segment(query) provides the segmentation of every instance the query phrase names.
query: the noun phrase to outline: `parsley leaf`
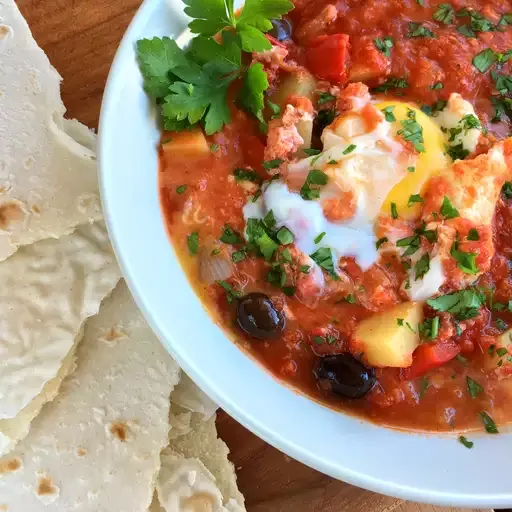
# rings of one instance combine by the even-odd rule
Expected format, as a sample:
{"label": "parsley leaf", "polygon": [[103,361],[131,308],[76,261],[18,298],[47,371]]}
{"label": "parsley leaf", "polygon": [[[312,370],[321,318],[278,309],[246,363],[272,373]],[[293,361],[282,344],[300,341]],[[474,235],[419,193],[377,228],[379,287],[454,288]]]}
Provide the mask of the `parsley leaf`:
{"label": "parsley leaf", "polygon": [[502,192],[504,196],[508,199],[511,199],[512,197],[512,182],[510,181],[506,181],[508,182],[505,182],[502,188]]}
{"label": "parsley leaf", "polygon": [[386,121],[391,122],[395,122],[396,120],[396,118],[393,112],[395,108],[394,104],[390,106],[388,106],[381,110],[384,114],[385,118]]}
{"label": "parsley leaf", "polygon": [[187,189],[187,185],[181,185],[176,188],[176,193],[180,195],[184,193]]}
{"label": "parsley leaf", "polygon": [[231,304],[235,299],[239,298],[243,295],[240,291],[234,290],[232,286],[228,283],[226,281],[218,280],[217,283],[220,286],[226,291],[226,299],[229,304]]}
{"label": "parsley leaf", "polygon": [[423,203],[424,201],[420,194],[413,194],[411,195],[410,195],[407,206],[410,207],[414,204],[417,203]]}
{"label": "parsley leaf", "polygon": [[452,23],[455,11],[453,7],[449,4],[440,4],[436,11],[433,15],[433,19],[437,21],[448,25]]}
{"label": "parsley leaf", "polygon": [[414,147],[418,152],[423,153],[425,152],[424,143],[423,133],[423,129],[421,125],[416,121],[416,116],[413,110],[409,109],[407,115],[408,119],[401,121],[402,129],[397,132],[399,136],[400,135],[407,141],[412,143]]}
{"label": "parsley leaf", "polygon": [[390,36],[386,36],[383,38],[376,38],[374,41],[376,48],[385,55],[385,56],[390,57],[391,53],[391,49],[393,48],[393,40]]}
{"label": "parsley leaf", "polygon": [[355,150],[357,146],[353,144],[351,144],[342,152],[344,156],[345,155],[349,154]]}
{"label": "parsley leaf", "polygon": [[478,230],[475,228],[471,228],[468,233],[467,238],[468,241],[478,241],[480,237],[479,236]]}
{"label": "parsley leaf", "polygon": [[479,413],[481,419],[484,425],[486,432],[492,434],[498,434],[499,432],[497,427],[494,421],[488,413],[484,411],[483,411]]}
{"label": "parsley leaf", "polygon": [[467,375],[466,379],[467,387],[469,393],[472,398],[476,398],[478,395],[484,391],[483,387]]}
{"label": "parsley leaf", "polygon": [[270,170],[278,168],[283,162],[283,160],[279,159],[273,159],[275,160],[265,161],[263,164],[263,166],[267,171]]}
{"label": "parsley leaf", "polygon": [[414,269],[415,271],[415,280],[421,279],[430,269],[430,258],[428,253],[425,253],[415,265]]}
{"label": "parsley leaf", "polygon": [[437,298],[427,300],[427,304],[437,311],[448,312],[456,316],[457,320],[472,318],[478,315],[478,311],[481,306],[485,304],[486,300],[485,295],[475,289],[467,289],[437,297]]}
{"label": "parsley leaf", "polygon": [[289,229],[285,227],[281,227],[279,231],[277,232],[276,236],[279,242],[283,245],[288,245],[294,242],[294,236],[293,234]]}
{"label": "parsley leaf", "polygon": [[388,238],[387,237],[383,237],[378,240],[377,239],[376,246],[377,251],[384,243],[388,242]]}
{"label": "parsley leaf", "polygon": [[318,105],[321,105],[335,100],[336,96],[333,95],[328,92],[317,92],[317,93],[319,97],[317,101]]}
{"label": "parsley leaf", "polygon": [[242,85],[238,97],[238,101],[244,108],[244,109],[253,114],[256,118],[262,122],[264,122],[263,114],[264,102],[264,92],[268,89],[269,84],[266,72],[265,72],[261,63],[257,62],[252,65],[243,76]]}
{"label": "parsley leaf", "polygon": [[388,90],[408,88],[409,86],[408,82],[403,78],[391,77],[381,84],[371,90],[374,92],[382,92],[386,93]]}
{"label": "parsley leaf", "polygon": [[[300,191],[300,194],[303,199],[310,200],[318,199],[320,196],[320,191],[318,186],[322,186],[327,184],[328,180],[328,176],[323,171],[317,170],[310,170],[305,182]],[[310,186],[315,184],[315,187]]]}
{"label": "parsley leaf", "polygon": [[262,179],[257,172],[251,169],[236,168],[234,171],[234,176],[236,181],[249,181],[255,183],[261,183]]}
{"label": "parsley leaf", "polygon": [[474,275],[478,274],[479,270],[476,264],[476,258],[477,254],[473,253],[468,253],[457,250],[452,247],[451,256],[458,262],[457,267],[465,273],[469,274]]}
{"label": "parsley leaf", "polygon": [[488,70],[490,66],[496,62],[496,55],[491,48],[487,48],[476,55],[475,56],[472,61],[473,65],[482,73],[484,73]]}
{"label": "parsley leaf", "polygon": [[243,243],[243,241],[239,234],[235,231],[228,225],[226,224],[223,228],[223,232],[220,238],[220,241],[227,244],[234,245]]}
{"label": "parsley leaf", "polygon": [[406,35],[407,38],[425,37],[428,38],[436,38],[437,36],[431,31],[426,27],[425,27],[420,23],[410,22],[408,23],[409,31]]}
{"label": "parsley leaf", "polygon": [[334,265],[332,252],[330,248],[320,248],[312,254],[310,256],[315,263],[316,263],[322,268],[335,280],[340,280],[340,278],[336,272]]}
{"label": "parsley leaf", "polygon": [[219,70],[226,74],[238,70],[241,66],[241,58],[242,52],[240,47],[237,43],[235,35],[231,32],[226,31],[222,33],[222,45],[213,38],[201,36],[196,37],[192,40],[187,53],[187,57],[192,57],[194,62],[198,64],[203,65],[215,60]]}
{"label": "parsley leaf", "polygon": [[391,202],[390,207],[391,211],[391,215],[393,219],[397,219],[398,217],[397,206],[395,202]]}
{"label": "parsley leaf", "polygon": [[167,95],[169,87],[173,82],[171,75],[172,70],[179,66],[187,66],[187,61],[183,52],[177,45],[175,41],[167,37],[159,38],[156,37],[152,39],[144,39],[137,41],[137,58],[144,82],[144,90],[151,96],[157,99],[161,99]]}
{"label": "parsley leaf", "polygon": [[462,436],[462,435],[458,437],[460,443],[464,446],[469,449],[473,448],[474,444],[474,442],[470,441],[464,436]]}
{"label": "parsley leaf", "polygon": [[198,253],[199,241],[198,233],[197,232],[193,232],[187,236],[187,243],[190,254],[195,255]]}
{"label": "parsley leaf", "polygon": [[446,218],[444,219],[450,219],[455,218],[460,216],[459,212],[452,204],[447,196],[444,196],[443,202],[440,209],[440,213]]}

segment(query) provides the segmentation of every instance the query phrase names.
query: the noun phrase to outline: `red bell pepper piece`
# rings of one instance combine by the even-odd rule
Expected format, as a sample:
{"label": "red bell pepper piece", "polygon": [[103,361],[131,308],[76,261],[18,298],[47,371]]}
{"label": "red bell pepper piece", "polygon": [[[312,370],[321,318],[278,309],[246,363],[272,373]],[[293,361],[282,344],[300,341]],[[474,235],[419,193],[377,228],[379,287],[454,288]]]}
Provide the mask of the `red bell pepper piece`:
{"label": "red bell pepper piece", "polygon": [[349,45],[349,36],[345,34],[334,34],[332,35],[325,35],[319,36],[312,41],[306,51],[306,60],[308,68],[319,78],[338,83],[346,81],[347,75],[346,71]]}
{"label": "red bell pepper piece", "polygon": [[447,340],[436,343],[434,342],[421,344],[414,352],[412,365],[402,371],[402,377],[406,380],[412,380],[422,376],[429,371],[439,367],[451,360],[459,353],[461,349],[459,345],[451,340]]}

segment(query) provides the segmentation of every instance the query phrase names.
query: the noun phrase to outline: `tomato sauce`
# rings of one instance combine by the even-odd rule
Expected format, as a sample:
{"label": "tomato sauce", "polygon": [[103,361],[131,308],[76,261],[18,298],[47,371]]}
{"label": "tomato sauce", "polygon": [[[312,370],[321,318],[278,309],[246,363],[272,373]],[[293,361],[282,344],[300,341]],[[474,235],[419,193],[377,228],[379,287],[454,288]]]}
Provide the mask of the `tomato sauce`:
{"label": "tomato sauce", "polygon": [[[226,224],[241,235],[245,228],[243,209],[249,193],[233,177],[233,169],[254,169],[263,180],[270,177],[263,165],[266,140],[258,122],[240,110],[232,108],[232,122],[223,131],[207,138],[209,149],[199,155],[161,149],[159,179],[161,200],[165,221],[173,244],[193,285],[214,319],[224,326],[234,340],[280,379],[317,400],[379,423],[401,428],[424,430],[443,430],[481,428],[480,411],[488,411],[496,423],[502,424],[512,419],[507,412],[512,386],[507,380],[491,377],[486,367],[497,338],[503,331],[496,322],[512,323],[512,313],[506,308],[496,311],[488,304],[477,317],[464,321],[464,332],[442,332],[445,325],[441,317],[439,336],[450,338],[460,349],[459,356],[429,373],[427,378],[406,380],[400,368],[376,368],[377,384],[364,399],[341,399],[326,392],[317,382],[313,370],[320,357],[348,350],[349,339],[360,321],[379,311],[403,301],[399,288],[405,277],[404,267],[396,255],[388,254],[363,273],[353,259],[347,258],[339,263],[354,284],[353,300],[348,300],[345,292],[307,304],[287,295],[267,281],[268,264],[261,258],[247,258],[235,264],[235,271],[228,281],[233,288],[245,294],[256,291],[265,293],[286,316],[286,328],[278,340],[254,342],[235,326],[235,303],[217,283],[205,284],[203,262],[213,255],[224,257],[225,246],[219,240]],[[415,0],[339,0],[335,6],[335,15],[328,0],[297,0],[290,15],[294,28],[294,40],[284,43],[298,64],[306,63],[305,52],[311,40],[322,34],[347,34],[350,39],[350,51],[347,57],[348,81],[359,81],[360,63],[375,62],[373,76],[361,81],[375,88],[391,77],[406,78],[409,88],[388,90],[389,95],[403,94],[418,104],[431,105],[456,91],[472,103],[489,132],[500,138],[508,133],[510,126],[507,122],[491,123],[493,108],[491,104],[492,80],[489,73],[480,73],[471,63],[471,59],[485,48],[504,53],[512,47],[512,29],[504,24],[499,31],[481,32],[471,39],[456,31],[456,27],[470,23],[470,17],[453,17],[454,23],[449,25],[432,21],[440,2],[429,2],[425,8]],[[512,259],[512,201],[502,197],[496,209],[494,223],[495,252],[490,271],[480,277],[476,285],[493,290],[493,301],[507,305],[512,298],[512,283],[509,266]],[[464,7],[475,9],[496,25],[511,6],[502,1],[457,0],[451,4],[456,12]],[[390,36],[394,44],[387,70],[383,70],[379,54],[375,54],[373,40]],[[435,34],[436,38],[406,37],[411,30],[409,22],[420,23]],[[468,375],[484,389],[474,398],[468,397]],[[200,243],[199,253],[190,256],[189,236],[196,232]],[[319,337],[331,336],[332,343],[315,343]],[[271,85],[275,91],[280,86],[278,75]],[[502,67],[503,72],[510,72],[511,60]],[[164,132],[163,140],[176,135]],[[431,87],[442,82],[442,88]],[[244,182],[248,188],[255,184]]]}

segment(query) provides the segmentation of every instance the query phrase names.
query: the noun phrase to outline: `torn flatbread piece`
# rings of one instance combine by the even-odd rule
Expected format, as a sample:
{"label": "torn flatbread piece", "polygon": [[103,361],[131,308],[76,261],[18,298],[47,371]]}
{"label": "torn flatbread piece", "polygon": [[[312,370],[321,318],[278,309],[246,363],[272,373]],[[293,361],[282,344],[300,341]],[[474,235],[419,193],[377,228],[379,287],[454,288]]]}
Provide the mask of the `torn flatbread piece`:
{"label": "torn flatbread piece", "polygon": [[103,222],[80,226],[73,234],[61,238],[44,240],[22,248],[13,256],[0,264],[0,455],[11,450],[17,441],[27,435],[30,423],[40,410],[44,403],[54,398],[64,377],[74,369],[74,352],[81,335],[84,321],[98,312],[102,300],[113,290],[120,278],[120,272]]}
{"label": "torn flatbread piece", "polygon": [[214,415],[207,420],[195,423],[194,429],[185,435],[175,436],[170,432],[170,445],[162,454],[162,466],[157,483],[157,493],[149,512],[199,512],[203,510],[209,510],[218,512],[245,511],[244,498],[238,489],[234,467],[228,458],[229,450],[227,446],[217,435]]}
{"label": "torn flatbread piece", "polygon": [[182,372],[181,378],[176,388],[171,396],[172,403],[181,406],[181,407],[194,413],[199,413],[206,419],[210,418],[218,408],[217,404],[210,399],[190,378],[185,372]]}
{"label": "torn flatbread piece", "polygon": [[78,225],[101,219],[95,156],[95,135],[77,121],[64,120],[65,108],[60,97],[60,84],[61,78],[32,37],[30,30],[13,0],[6,0],[0,3],[0,252],[0,262],[14,253],[19,246],[27,245],[46,238],[56,238],[69,233]]}
{"label": "torn flatbread piece", "polygon": [[0,464],[10,463],[13,470],[0,475],[0,507],[12,512],[46,512],[50,510],[92,512],[146,512],[151,502],[155,482],[160,466],[160,452],[168,443],[169,396],[178,379],[179,369],[152,332],[134,303],[125,284],[121,282],[102,306],[99,314],[87,322],[83,339],[77,350],[77,370],[66,378],[56,399],[45,406],[33,423],[29,434]]}

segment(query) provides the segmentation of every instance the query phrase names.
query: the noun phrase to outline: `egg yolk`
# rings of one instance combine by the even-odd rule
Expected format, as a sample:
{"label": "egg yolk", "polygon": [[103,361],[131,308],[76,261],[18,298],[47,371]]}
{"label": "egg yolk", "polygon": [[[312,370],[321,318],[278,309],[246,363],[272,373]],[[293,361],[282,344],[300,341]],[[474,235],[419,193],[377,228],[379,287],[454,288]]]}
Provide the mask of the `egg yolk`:
{"label": "egg yolk", "polygon": [[390,106],[394,107],[392,112],[397,120],[392,123],[395,133],[402,129],[401,121],[408,120],[407,114],[410,109],[416,114],[416,121],[423,127],[423,133],[425,152],[419,154],[414,172],[410,172],[398,183],[392,189],[384,202],[381,210],[382,214],[389,214],[391,203],[395,203],[400,217],[406,220],[413,220],[419,217],[421,209],[421,204],[415,202],[412,206],[408,206],[409,197],[414,194],[421,194],[423,187],[431,176],[448,167],[450,163],[448,158],[444,153],[444,136],[439,126],[428,116],[412,105],[397,101],[386,101],[375,104],[378,111]]}

